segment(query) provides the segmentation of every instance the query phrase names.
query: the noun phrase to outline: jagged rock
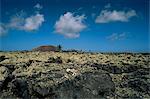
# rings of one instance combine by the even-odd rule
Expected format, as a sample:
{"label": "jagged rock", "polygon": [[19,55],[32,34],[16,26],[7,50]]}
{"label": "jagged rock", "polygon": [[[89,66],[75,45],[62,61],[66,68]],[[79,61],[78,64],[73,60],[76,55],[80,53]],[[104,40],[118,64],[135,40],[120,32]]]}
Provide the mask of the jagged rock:
{"label": "jagged rock", "polygon": [[4,84],[4,82],[9,75],[9,71],[8,68],[4,67],[5,66],[0,66],[0,91],[4,88],[2,88]]}
{"label": "jagged rock", "polygon": [[118,67],[116,66],[106,65],[102,67],[102,70],[108,71],[109,73],[118,74],[122,73],[122,69],[121,69]]}
{"label": "jagged rock", "polygon": [[8,64],[3,64],[5,65],[0,66],[0,91],[5,90],[3,89],[7,89],[8,83],[12,81],[13,78],[14,80],[14,75],[12,75],[12,73],[14,70],[14,65]]}
{"label": "jagged rock", "polygon": [[133,79],[137,78],[142,79],[146,79],[144,80],[150,79],[150,71],[149,73],[150,69],[150,68],[145,68],[147,69],[139,69],[131,73],[124,75],[125,80],[126,78],[129,79]]}
{"label": "jagged rock", "polygon": [[68,58],[67,63],[73,63],[73,60],[69,59]]}
{"label": "jagged rock", "polygon": [[8,59],[4,56],[0,56],[0,62],[6,60],[4,59]]}
{"label": "jagged rock", "polygon": [[124,73],[128,73],[133,72],[141,68],[140,66],[139,66],[130,65],[126,66],[122,68]]}
{"label": "jagged rock", "polygon": [[[126,54],[119,54],[121,53],[115,54],[90,53],[66,52],[32,52],[23,52],[16,51],[18,52],[0,52],[0,56],[4,55],[7,59],[8,56],[10,58],[1,62],[0,63],[0,71],[4,72],[0,74],[3,79],[0,85],[1,87],[0,98],[26,98],[24,97],[31,98],[45,98],[56,99],[65,98],[69,99],[73,98],[82,99],[104,98],[109,99],[109,98],[118,99],[122,98],[129,99],[145,98],[148,99],[150,98],[149,90],[150,78],[150,71],[148,62],[149,62],[150,55],[148,54],[139,56],[139,54],[132,54],[134,55]],[[122,61],[123,62],[128,63],[122,65]],[[137,63],[133,60],[139,60]],[[6,69],[1,69],[1,67]]]}
{"label": "jagged rock", "polygon": [[15,70],[15,66],[11,64],[1,64],[1,66],[3,66],[7,68],[8,68],[9,72],[11,73]]}
{"label": "jagged rock", "polygon": [[108,75],[110,74],[105,74],[98,72],[93,72],[95,73],[89,72],[85,73],[83,73],[83,74],[76,77],[72,80],[66,80],[66,81],[59,84],[56,93],[57,98],[65,98],[74,99],[83,98],[81,99],[90,98],[96,98],[105,97],[111,95],[112,95],[115,90],[115,86],[111,79],[112,78]]}
{"label": "jagged rock", "polygon": [[88,98],[99,98],[113,95],[113,94],[115,90],[115,86],[113,82],[112,81],[111,76],[110,78],[109,74],[98,72],[88,72],[84,73],[75,77],[74,79],[69,79],[65,80],[60,83],[48,86],[44,86],[38,85],[40,84],[35,85],[36,83],[32,85],[32,95],[37,98],[46,98],[63,99],[70,98],[68,99]]}
{"label": "jagged rock", "polygon": [[95,68],[100,69],[110,72],[108,73],[118,74],[122,73],[122,69],[116,66],[107,65],[103,65],[95,63],[96,64],[92,64],[92,67],[97,67]]}
{"label": "jagged rock", "polygon": [[50,97],[54,95],[56,93],[54,93],[52,88],[44,87],[42,87],[38,85],[39,86],[34,86],[33,89],[33,93],[36,97],[41,98]]}
{"label": "jagged rock", "polygon": [[124,82],[122,82],[121,87],[129,87],[135,90],[136,91],[137,91],[150,94],[150,80],[149,82],[150,78],[150,72],[149,71],[150,69],[148,68],[143,69],[145,68],[141,69],[139,69],[135,71],[128,74],[124,75]]}
{"label": "jagged rock", "polygon": [[[137,69],[136,71],[128,73],[125,73],[123,77],[122,81],[120,85],[120,88],[125,88],[129,90],[129,89],[132,90],[127,98],[133,98],[138,99],[136,98],[143,99],[142,97],[149,98],[148,95],[150,95],[150,74],[149,70],[150,70],[149,68],[140,68],[142,69]],[[136,95],[133,94],[137,93],[136,94]]]}
{"label": "jagged rock", "polygon": [[[149,80],[150,78],[150,68],[146,68],[144,69],[140,69],[134,72],[133,72],[132,76],[138,78],[144,78],[144,76],[149,75],[148,78],[149,76]],[[145,78],[146,78],[146,77],[145,76]]]}
{"label": "jagged rock", "polygon": [[16,94],[16,96],[21,98],[28,99],[30,98],[28,87],[27,81],[26,81],[22,79],[16,79],[12,80],[12,81],[9,86],[11,91],[12,91],[15,96]]}
{"label": "jagged rock", "polygon": [[8,86],[9,82],[11,82],[15,77],[15,76],[10,74],[4,81],[2,85],[1,90],[3,90],[6,89],[4,90],[8,89]]}
{"label": "jagged rock", "polygon": [[147,82],[147,81],[140,79],[135,79],[133,80],[129,80],[128,84],[127,85],[127,86],[132,88],[133,89],[137,91],[146,93],[150,94],[150,83]]}
{"label": "jagged rock", "polygon": [[61,57],[57,57],[57,58],[50,57],[46,63],[59,63],[59,64],[63,63]]}
{"label": "jagged rock", "polygon": [[33,63],[33,60],[29,60],[26,64],[27,68],[28,67]]}

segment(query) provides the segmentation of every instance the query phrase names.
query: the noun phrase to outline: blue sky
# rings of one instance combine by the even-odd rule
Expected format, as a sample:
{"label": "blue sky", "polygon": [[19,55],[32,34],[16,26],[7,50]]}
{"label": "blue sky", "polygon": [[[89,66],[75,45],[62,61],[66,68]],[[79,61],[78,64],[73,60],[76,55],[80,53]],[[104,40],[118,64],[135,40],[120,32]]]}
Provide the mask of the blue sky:
{"label": "blue sky", "polygon": [[150,39],[149,30],[149,0],[88,0],[1,0],[1,4],[0,27],[0,50],[10,51],[17,50],[30,50],[35,47],[43,45],[62,45],[64,49],[76,49],[89,51],[89,50],[93,51],[110,52],[122,52],[126,51],[135,52],[150,52],[150,42],[149,37]]}

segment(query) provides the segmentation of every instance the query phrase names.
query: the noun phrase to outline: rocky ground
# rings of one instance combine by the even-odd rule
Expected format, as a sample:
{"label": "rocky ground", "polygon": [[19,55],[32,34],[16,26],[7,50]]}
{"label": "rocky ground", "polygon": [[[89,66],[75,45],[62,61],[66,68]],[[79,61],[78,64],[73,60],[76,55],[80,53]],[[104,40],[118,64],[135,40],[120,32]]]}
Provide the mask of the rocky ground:
{"label": "rocky ground", "polygon": [[101,98],[112,99],[124,99],[122,98],[137,99],[150,98],[150,54],[146,54],[116,53],[91,53],[79,52],[81,53],[75,52],[0,52],[0,98],[24,98],[28,99],[32,98],[36,98],[65,99],[97,99]]}

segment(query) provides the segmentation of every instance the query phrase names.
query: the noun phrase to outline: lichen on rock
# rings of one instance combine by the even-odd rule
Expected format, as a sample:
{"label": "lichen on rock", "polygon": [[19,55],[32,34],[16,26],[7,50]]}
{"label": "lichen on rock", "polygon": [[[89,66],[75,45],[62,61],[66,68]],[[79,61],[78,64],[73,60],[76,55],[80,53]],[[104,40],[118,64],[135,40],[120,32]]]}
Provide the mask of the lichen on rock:
{"label": "lichen on rock", "polygon": [[34,98],[42,98],[61,99],[59,98],[67,99],[65,98],[73,99],[100,98],[104,98],[108,99],[110,98],[114,99],[131,98],[135,99],[140,98],[150,98],[150,70],[149,65],[150,55],[146,54],[116,53],[118,54],[112,53],[95,53],[81,52],[83,53],[75,52],[50,52],[28,51],[26,52],[0,52],[0,56],[7,59],[0,61],[0,98],[27,98],[25,99]]}

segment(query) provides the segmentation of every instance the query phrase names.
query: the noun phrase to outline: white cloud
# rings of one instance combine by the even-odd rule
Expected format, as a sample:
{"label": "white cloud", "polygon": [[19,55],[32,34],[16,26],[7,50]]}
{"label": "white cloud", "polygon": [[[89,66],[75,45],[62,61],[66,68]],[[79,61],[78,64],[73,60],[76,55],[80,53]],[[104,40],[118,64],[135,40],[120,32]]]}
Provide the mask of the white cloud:
{"label": "white cloud", "polygon": [[14,16],[11,18],[9,23],[7,24],[6,25],[7,28],[10,29],[14,29],[23,30],[25,22],[24,20],[26,19],[24,17],[19,15],[20,16]]}
{"label": "white cloud", "polygon": [[38,3],[33,7],[37,9],[38,10],[40,10],[44,7]]}
{"label": "white cloud", "polygon": [[30,31],[38,30],[40,26],[41,26],[44,21],[44,16],[41,14],[36,13],[38,14],[34,15],[33,15],[29,17],[24,18],[23,16],[18,16],[12,17],[10,21],[7,25],[8,28],[13,29],[21,30]]}
{"label": "white cloud", "polygon": [[127,33],[123,32],[125,33],[114,33],[107,37],[106,36],[107,39],[112,41],[119,40],[125,40],[123,39],[127,38]]}
{"label": "white cloud", "polygon": [[45,21],[44,16],[43,14],[40,14],[38,10],[42,9],[42,6],[39,4],[38,4],[33,7],[37,9],[36,10],[34,13],[36,14],[28,16],[27,17],[27,13],[26,13],[22,10],[11,17],[10,18],[9,22],[7,23],[1,24],[0,22],[0,36],[5,34],[11,29],[21,30],[25,31],[29,31],[29,32],[38,30],[44,21]]}
{"label": "white cloud", "polygon": [[35,16],[31,16],[25,19],[24,30],[30,31],[34,30],[38,30],[38,29],[42,24],[44,21],[44,16],[40,14],[36,14]]}
{"label": "white cloud", "polygon": [[131,10],[126,12],[124,11],[120,11],[112,10],[114,11],[106,10],[102,10],[99,16],[98,15],[95,21],[97,23],[106,23],[118,21],[123,22],[128,22],[130,18],[131,18],[133,17],[138,15],[136,13],[135,10]]}
{"label": "white cloud", "polygon": [[7,31],[3,25],[1,23],[0,25],[0,36],[2,36],[6,34],[7,32]]}
{"label": "white cloud", "polygon": [[86,28],[86,26],[83,22],[83,21],[85,18],[85,16],[84,15],[78,16],[80,15],[74,16],[71,12],[67,12],[66,14],[60,16],[59,20],[57,22],[56,20],[55,27],[55,32],[56,32],[63,35],[68,38],[78,38],[80,36],[80,32]]}

